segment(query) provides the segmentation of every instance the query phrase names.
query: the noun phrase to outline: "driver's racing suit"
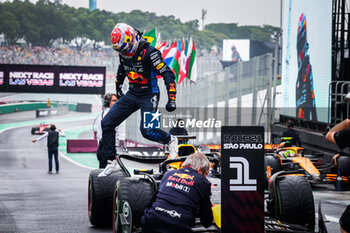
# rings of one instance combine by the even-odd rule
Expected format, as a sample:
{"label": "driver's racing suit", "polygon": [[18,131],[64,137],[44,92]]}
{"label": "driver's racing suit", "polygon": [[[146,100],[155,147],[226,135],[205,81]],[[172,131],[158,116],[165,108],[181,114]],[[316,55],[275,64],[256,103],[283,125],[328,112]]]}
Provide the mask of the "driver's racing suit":
{"label": "driver's racing suit", "polygon": [[[137,50],[131,59],[126,59],[119,55],[120,63],[117,74],[116,81],[116,89],[118,100],[112,107],[108,113],[103,119],[101,123],[103,132],[102,136],[104,144],[103,151],[103,155],[109,159],[113,159],[116,153],[115,144],[115,128],[119,125],[134,112],[141,108],[141,122],[140,129],[143,136],[147,139],[165,144],[171,140],[170,134],[162,130],[155,128],[146,128],[144,125],[145,112],[154,112],[158,109],[159,95],[159,90],[157,82],[157,75],[163,76],[167,89],[169,100],[175,101],[176,96],[175,75],[163,60],[160,51],[155,48],[145,41],[141,39]],[[129,90],[124,96],[121,89],[126,76],[129,80]]]}
{"label": "driver's racing suit", "polygon": [[213,221],[213,217],[210,198],[211,194],[211,183],[206,178],[190,167],[186,166],[178,170],[173,170],[166,173],[160,183],[158,192],[154,201],[149,209],[145,211],[145,214],[142,218],[141,223],[143,233],[183,233],[192,232],[191,228],[194,224],[197,210],[201,221],[204,227],[209,227]]}

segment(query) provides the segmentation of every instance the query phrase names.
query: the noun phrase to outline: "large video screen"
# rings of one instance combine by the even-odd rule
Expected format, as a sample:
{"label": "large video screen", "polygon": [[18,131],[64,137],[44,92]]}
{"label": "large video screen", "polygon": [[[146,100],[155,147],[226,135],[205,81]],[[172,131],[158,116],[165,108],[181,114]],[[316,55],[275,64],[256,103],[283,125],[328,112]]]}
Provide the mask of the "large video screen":
{"label": "large video screen", "polygon": [[283,0],[282,20],[283,24],[283,49],[282,72],[282,104],[283,108],[281,114],[308,120],[324,122],[328,122],[328,87],[331,81],[332,17],[332,1],[326,0]]}
{"label": "large video screen", "polygon": [[66,66],[33,65],[18,65],[0,64],[0,92],[20,92],[43,93],[63,93],[86,94],[105,94],[105,76],[106,71],[105,67]]}
{"label": "large video screen", "polygon": [[232,39],[228,40],[223,40],[223,60],[226,61],[234,61],[232,62],[246,61],[250,59],[250,40],[246,39]]}

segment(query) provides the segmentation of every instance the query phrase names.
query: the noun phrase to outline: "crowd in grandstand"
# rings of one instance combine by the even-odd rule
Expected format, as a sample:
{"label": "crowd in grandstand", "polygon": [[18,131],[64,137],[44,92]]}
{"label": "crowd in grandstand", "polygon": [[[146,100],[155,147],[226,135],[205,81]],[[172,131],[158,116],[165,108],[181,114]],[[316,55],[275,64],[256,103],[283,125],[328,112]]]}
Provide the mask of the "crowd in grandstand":
{"label": "crowd in grandstand", "polygon": [[16,46],[2,46],[0,52],[0,63],[11,64],[31,64],[54,65],[61,65],[84,66],[107,66],[107,71],[116,71],[117,67],[117,60],[118,58],[115,54],[113,50],[109,49],[100,49],[96,50],[92,49],[83,49],[79,50],[75,48],[57,48],[51,47],[51,48],[32,46],[34,47]]}
{"label": "crowd in grandstand", "polygon": [[[118,57],[112,49],[108,48],[93,49],[89,48],[78,49],[74,47],[63,48],[51,47],[27,46],[1,46],[0,53],[0,64],[29,64],[52,65],[88,66],[105,66],[108,77],[113,77],[117,70],[119,62],[118,61]],[[220,65],[219,58],[220,54],[216,51],[212,51],[208,52],[204,50],[197,50],[198,66],[198,75],[202,76],[206,74],[222,70],[222,66]]]}

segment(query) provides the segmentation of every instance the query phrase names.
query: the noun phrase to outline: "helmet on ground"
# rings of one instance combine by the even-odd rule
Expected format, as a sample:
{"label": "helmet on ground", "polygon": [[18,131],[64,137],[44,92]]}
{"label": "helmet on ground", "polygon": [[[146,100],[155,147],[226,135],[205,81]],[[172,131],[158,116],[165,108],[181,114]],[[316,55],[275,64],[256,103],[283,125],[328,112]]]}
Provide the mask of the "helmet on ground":
{"label": "helmet on ground", "polygon": [[139,42],[139,38],[135,30],[135,29],[128,25],[123,23],[118,23],[114,28],[112,32],[111,33],[110,39],[113,47],[120,55],[126,58],[131,58],[135,53],[137,49]]}

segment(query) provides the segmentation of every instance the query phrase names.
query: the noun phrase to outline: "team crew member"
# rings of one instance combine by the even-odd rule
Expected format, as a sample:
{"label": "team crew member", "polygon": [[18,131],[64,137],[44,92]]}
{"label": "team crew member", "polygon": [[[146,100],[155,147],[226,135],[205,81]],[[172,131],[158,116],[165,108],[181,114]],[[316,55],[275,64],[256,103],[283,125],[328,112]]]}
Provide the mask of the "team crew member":
{"label": "team crew member", "polygon": [[33,143],[43,140],[45,138],[47,138],[48,156],[49,169],[47,173],[52,174],[52,158],[54,155],[55,163],[56,173],[59,173],[59,168],[58,151],[59,141],[59,137],[65,137],[66,135],[60,128],[57,133],[56,128],[55,124],[51,124],[50,129],[49,131],[35,139],[32,140]]}
{"label": "team crew member", "polygon": [[[326,135],[326,140],[331,143],[335,144],[341,149],[343,149],[347,147],[350,147],[350,119],[345,119],[345,120],[336,125],[332,128],[329,131]],[[344,212],[339,220],[340,228],[341,233],[350,233],[350,205],[348,205]]]}
{"label": "team crew member", "polygon": [[[171,128],[169,131],[170,134],[173,135],[180,136],[184,136],[188,135],[188,131],[184,128],[184,124],[185,124],[184,120],[180,118],[178,118],[176,122],[175,127]],[[180,140],[178,140],[178,144],[183,144],[187,143],[188,140],[184,139]]]}
{"label": "team crew member", "polygon": [[[118,99],[116,94],[108,93],[104,95],[104,101],[103,105],[104,109],[98,117],[96,121],[97,127],[97,132],[96,136],[99,143],[98,145],[97,152],[97,158],[99,162],[99,168],[105,168],[108,160],[113,160],[114,156],[111,158],[106,158],[102,152],[103,148],[102,133],[102,128],[101,123],[102,119],[106,116],[112,106],[116,103]],[[115,145],[117,148],[120,144],[119,139],[119,129],[117,126],[115,129],[116,136],[115,134]]]}
{"label": "team crew member", "polygon": [[339,221],[340,227],[340,229],[341,233],[350,233],[350,205],[348,205],[342,215]]}
{"label": "team crew member", "polygon": [[[104,145],[103,152],[106,157],[115,156],[116,152],[115,145],[115,127],[118,126],[134,112],[141,108],[141,122],[140,129],[142,134],[146,139],[168,145],[171,157],[176,157],[177,153],[177,138],[160,129],[149,127],[151,124],[144,124],[146,115],[157,111],[159,99],[159,90],[157,82],[157,75],[161,75],[167,88],[168,98],[168,102],[166,106],[167,111],[174,111],[176,108],[175,100],[176,96],[175,75],[162,59],[160,51],[153,47],[146,41],[142,39],[140,34],[127,24],[119,23],[114,28],[111,34],[111,42],[113,47],[119,54],[120,66],[119,64],[116,80],[116,90],[118,102],[114,104],[106,116],[102,119],[103,141]],[[124,95],[122,88],[123,83],[126,76],[129,80],[129,91]],[[153,127],[157,125],[153,123]]]}
{"label": "team crew member", "polygon": [[300,137],[298,132],[293,129],[294,125],[294,122],[290,120],[289,121],[288,119],[287,124],[288,129],[284,132],[283,131],[282,137],[292,137],[291,144],[294,145],[301,146],[301,142]]}
{"label": "team crew member", "polygon": [[197,152],[189,156],[185,161],[182,168],[178,170],[173,170],[166,173],[159,186],[159,190],[152,205],[146,212],[141,221],[142,229],[143,233],[183,233],[192,232],[191,227],[193,227],[195,222],[195,215],[199,207],[200,220],[204,227],[209,227],[213,221],[213,217],[210,198],[211,194],[211,184],[206,178],[207,173],[208,175],[210,165],[209,160],[201,153]]}
{"label": "team crew member", "polygon": [[336,125],[332,128],[330,129],[326,136],[326,140],[331,143],[335,144],[340,148],[342,149],[350,146],[350,119],[347,119]]}

